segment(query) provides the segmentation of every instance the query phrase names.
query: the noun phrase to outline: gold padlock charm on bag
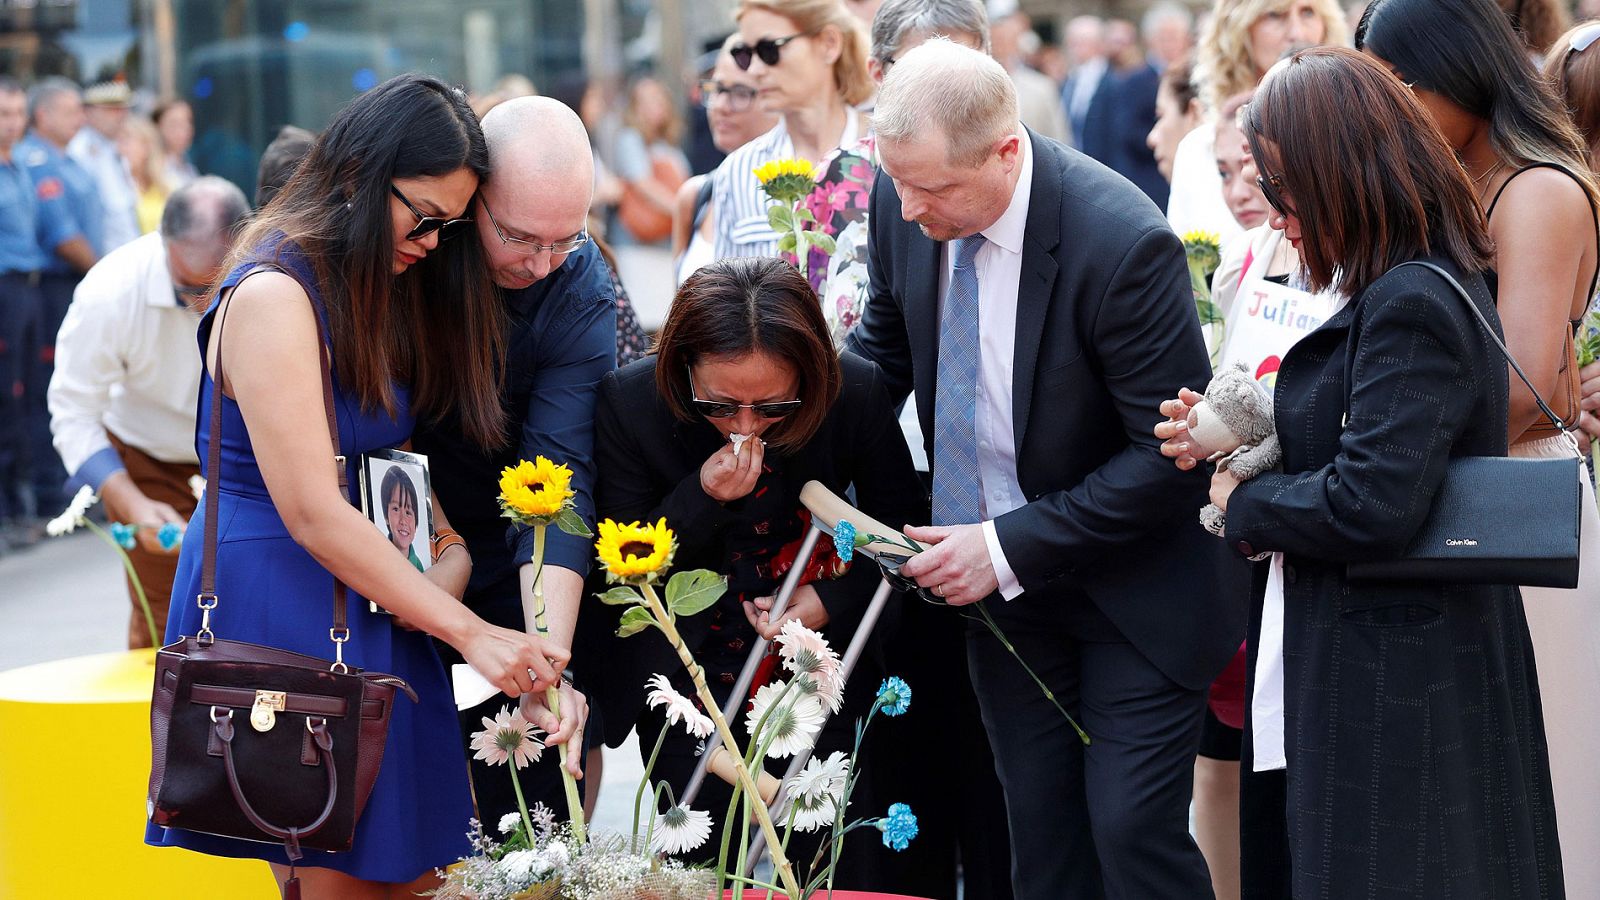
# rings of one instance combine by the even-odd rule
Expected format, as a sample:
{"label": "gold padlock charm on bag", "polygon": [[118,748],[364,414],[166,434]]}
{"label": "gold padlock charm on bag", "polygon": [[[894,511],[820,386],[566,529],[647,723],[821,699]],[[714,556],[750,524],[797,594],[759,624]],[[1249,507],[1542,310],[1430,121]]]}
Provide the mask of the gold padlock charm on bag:
{"label": "gold padlock charm on bag", "polygon": [[276,712],[284,711],[286,707],[286,693],[281,691],[258,690],[255,695],[255,699],[251,709],[250,720],[251,726],[258,732],[268,732],[274,727],[276,720]]}

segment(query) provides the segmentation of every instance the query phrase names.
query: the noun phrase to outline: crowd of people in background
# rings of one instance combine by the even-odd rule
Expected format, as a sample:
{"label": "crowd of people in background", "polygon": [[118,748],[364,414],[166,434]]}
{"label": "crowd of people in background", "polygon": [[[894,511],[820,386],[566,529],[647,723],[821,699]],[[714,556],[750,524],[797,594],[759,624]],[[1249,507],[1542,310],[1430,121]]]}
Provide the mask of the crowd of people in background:
{"label": "crowd of people in background", "polygon": [[[524,635],[530,534],[506,528],[488,490],[502,466],[540,454],[569,463],[584,518],[669,519],[688,562],[727,574],[730,594],[684,630],[723,698],[751,645],[776,633],[771,597],[803,531],[798,486],[814,478],[931,548],[903,573],[916,583],[840,702],[857,711],[890,669],[916,683],[921,708],[893,726],[893,741],[941,750],[898,757],[868,787],[917,807],[925,835],[903,855],[852,846],[849,886],[972,900],[1018,897],[1557,896],[1600,890],[1600,778],[1587,758],[1600,739],[1600,572],[1590,565],[1578,590],[1352,588],[1342,568],[1415,527],[1446,459],[1464,454],[1558,457],[1567,447],[1458,304],[1426,323],[1413,312],[1443,284],[1374,263],[1437,260],[1502,327],[1510,351],[1570,425],[1600,440],[1600,363],[1579,369],[1571,337],[1600,284],[1600,19],[1575,26],[1553,0],[1217,0],[1206,9],[1158,1],[1137,22],[1086,15],[1040,23],[1012,3],[971,0],[739,0],[732,23],[683,74],[642,70],[620,83],[507,75],[474,97],[425,76],[399,76],[358,96],[319,134],[287,125],[263,151],[254,197],[192,165],[193,110],[175,98],[143,108],[125,82],[0,81],[0,554],[29,546],[78,486],[93,487],[114,519],[147,527],[132,555],[170,639],[193,630],[200,536],[158,544],[155,529],[199,522],[188,483],[209,440],[227,444],[225,512],[253,545],[223,549],[230,598],[246,606],[257,580],[338,577],[420,630],[362,616],[350,654],[408,678],[425,702],[395,716],[390,755],[356,847],[306,878],[309,896],[335,896],[359,881],[422,887],[457,854],[468,814],[490,823],[515,806],[501,776],[452,764],[497,698],[454,719],[440,660],[469,662],[512,695],[558,685],[559,707],[522,703],[597,788],[598,746],[660,729],[639,685],[668,663],[610,646],[587,542],[555,535],[546,561],[551,634]],[[359,451],[408,443],[433,463],[437,563],[424,574],[376,552],[331,478],[309,477],[327,450],[313,352],[322,320],[347,415],[337,440]],[[1207,485],[1179,426],[1214,369],[1237,363],[1281,397],[1282,469],[1243,482],[1213,474],[1209,498],[1228,513],[1224,542],[1197,527]],[[832,248],[782,249],[756,169],[798,156],[815,164],[816,189],[801,201]],[[1096,735],[1084,748],[993,643],[944,607],[992,598],[998,616]],[[866,565],[838,581],[808,575],[786,614],[845,644],[879,575]],[[670,251],[676,295],[659,335],[644,333],[623,285],[613,247]],[[245,638],[314,654],[321,596],[293,615],[246,617]],[[1216,244],[1210,319],[1199,321],[1182,249],[1194,234]],[[151,827],[148,841],[286,863],[280,850]],[[680,791],[695,773],[695,742],[667,745],[659,776]],[[554,753],[530,771],[532,798],[560,796]],[[273,337],[218,362],[224,308],[236,335]],[[1261,338],[1260,309],[1297,308],[1298,324]],[[194,416],[218,391],[230,402],[219,434]],[[1600,556],[1600,520],[1588,485],[1584,554]],[[1415,398],[1443,391],[1430,378],[1454,384],[1446,417]],[[822,736],[824,749],[848,747],[847,715]],[[1316,385],[1350,381],[1348,401],[1319,398]],[[393,773],[458,769],[421,787]],[[152,642],[135,609],[128,646]]]}

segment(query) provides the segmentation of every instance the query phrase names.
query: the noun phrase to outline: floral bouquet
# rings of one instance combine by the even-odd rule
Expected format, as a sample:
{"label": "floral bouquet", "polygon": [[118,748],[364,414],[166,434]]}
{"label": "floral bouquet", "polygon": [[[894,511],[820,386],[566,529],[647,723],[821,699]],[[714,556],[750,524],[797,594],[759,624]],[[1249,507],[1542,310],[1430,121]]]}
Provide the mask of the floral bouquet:
{"label": "floral bouquet", "polygon": [[[532,463],[521,459],[516,466],[503,469],[499,483],[500,491],[498,500],[503,516],[524,527],[531,527],[534,532],[534,548],[531,562],[534,568],[532,620],[540,637],[548,637],[549,631],[544,600],[542,570],[548,527],[553,524],[567,534],[587,538],[593,535],[572,504],[575,493],[570,487],[572,472],[568,466],[556,464],[539,455]],[[575,779],[566,767],[568,748],[564,743],[559,748],[571,830],[576,839],[581,842],[585,834],[582,798],[577,789]],[[551,712],[559,716],[559,688],[551,685],[546,691],[546,703]]]}
{"label": "floral bouquet", "polygon": [[1216,233],[1200,230],[1193,230],[1184,234],[1182,238],[1194,301],[1201,325],[1206,332],[1213,370],[1219,365],[1224,342],[1225,319],[1213,302],[1210,280],[1220,264],[1220,238]]}
{"label": "floral bouquet", "polygon": [[154,531],[161,550],[169,551],[176,547],[182,539],[184,531],[180,526],[169,522],[158,527],[136,524],[110,523],[104,529],[88,518],[87,513],[99,499],[94,490],[86,485],[81,487],[65,511],[46,524],[46,535],[57,537],[72,533],[79,527],[86,527],[109,545],[118,553],[145,620],[152,647],[161,647],[161,633],[155,621],[142,581],[138,575],[127,552],[136,547],[138,531]]}
{"label": "floral bouquet", "polygon": [[[1600,361],[1600,305],[1595,305],[1581,321],[1575,338],[1579,369]],[[1591,441],[1590,450],[1594,470],[1600,471],[1600,440]]]}
{"label": "floral bouquet", "polygon": [[754,172],[763,190],[772,202],[768,210],[768,222],[773,231],[779,234],[778,250],[795,258],[800,273],[811,281],[809,271],[811,248],[815,248],[829,258],[836,250],[835,239],[821,230],[805,227],[817,224],[817,216],[805,202],[817,187],[817,172],[810,161],[802,159],[771,160],[757,167]]}

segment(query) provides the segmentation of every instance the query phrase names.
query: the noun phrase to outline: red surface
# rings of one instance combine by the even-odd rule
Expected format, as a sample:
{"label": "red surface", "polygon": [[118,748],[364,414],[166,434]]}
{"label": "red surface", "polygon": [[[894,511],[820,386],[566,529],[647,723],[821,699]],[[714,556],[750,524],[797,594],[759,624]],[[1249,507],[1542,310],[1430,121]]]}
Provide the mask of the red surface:
{"label": "red surface", "polygon": [[[834,890],[830,896],[835,900],[926,900],[908,895],[842,890]],[[744,894],[745,900],[764,900],[768,895],[764,889],[746,888]],[[824,888],[812,894],[812,900],[827,900],[829,893]],[[775,900],[779,900],[785,896],[776,892],[771,895]],[[733,890],[725,892],[725,899],[733,897]]]}

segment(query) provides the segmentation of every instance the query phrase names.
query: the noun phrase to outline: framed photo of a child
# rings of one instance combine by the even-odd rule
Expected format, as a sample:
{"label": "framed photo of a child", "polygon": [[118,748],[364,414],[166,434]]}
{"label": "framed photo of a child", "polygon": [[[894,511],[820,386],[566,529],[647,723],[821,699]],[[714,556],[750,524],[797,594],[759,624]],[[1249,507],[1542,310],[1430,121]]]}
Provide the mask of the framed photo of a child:
{"label": "framed photo of a child", "polygon": [[427,458],[423,455],[396,450],[371,451],[361,457],[360,479],[363,511],[394,548],[421,572],[431,567],[432,507]]}

